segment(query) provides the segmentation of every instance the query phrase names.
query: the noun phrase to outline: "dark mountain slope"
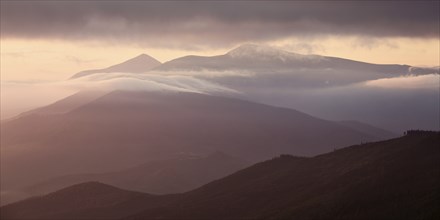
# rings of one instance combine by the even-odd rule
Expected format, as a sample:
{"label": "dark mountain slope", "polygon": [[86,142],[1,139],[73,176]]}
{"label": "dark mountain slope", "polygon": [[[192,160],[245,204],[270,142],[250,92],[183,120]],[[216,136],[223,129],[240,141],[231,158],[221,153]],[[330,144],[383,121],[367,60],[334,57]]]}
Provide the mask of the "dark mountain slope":
{"label": "dark mountain slope", "polygon": [[[143,206],[144,210],[139,213],[133,212],[132,216],[124,219],[438,219],[440,215],[439,207],[440,195],[440,132],[415,132],[400,138],[374,143],[353,146],[312,158],[300,158],[286,155],[260,163],[187,193],[168,196],[161,196],[132,203],[133,207]],[[28,215],[21,216],[30,218],[34,216],[47,217],[46,211],[34,211],[38,206],[52,207],[49,197],[41,197],[38,203],[30,200],[2,207],[2,219],[13,219],[22,211],[28,210]],[[100,209],[91,209],[87,211],[81,211],[82,217],[92,216],[98,212],[114,212],[117,207],[108,207]],[[61,219],[79,212],[73,205],[71,209],[57,216]],[[60,210],[60,208],[54,208],[51,212]],[[73,194],[64,196],[69,198]]]}
{"label": "dark mountain slope", "polygon": [[147,216],[167,219],[204,219],[208,218],[223,219],[251,218],[264,219],[435,219],[440,216],[439,208],[440,192],[440,137],[439,133],[432,133],[426,132],[387,141],[350,147],[331,153],[309,159],[285,156],[256,165],[220,180],[183,195],[180,203],[167,207],[171,210],[157,214],[152,211],[147,211],[131,219],[140,219]]}
{"label": "dark mountain slope", "polygon": [[140,211],[146,206],[153,207],[152,202],[160,205],[163,198],[173,202],[172,196],[163,196],[159,198],[156,196],[135,192],[123,190],[104,184],[96,182],[88,182],[69,187],[49,194],[41,197],[35,197],[16,203],[12,206],[5,206],[0,209],[1,219],[93,219],[117,219]]}

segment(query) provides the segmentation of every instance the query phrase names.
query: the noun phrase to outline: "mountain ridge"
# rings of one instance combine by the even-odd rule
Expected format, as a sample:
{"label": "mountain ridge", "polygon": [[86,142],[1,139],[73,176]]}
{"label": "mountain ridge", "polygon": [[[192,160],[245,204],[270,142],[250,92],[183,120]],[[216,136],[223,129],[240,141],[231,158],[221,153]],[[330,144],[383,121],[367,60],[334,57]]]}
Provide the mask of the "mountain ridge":
{"label": "mountain ridge", "polygon": [[[333,152],[310,158],[306,158],[284,155],[256,164],[250,167],[186,193],[135,199],[129,199],[125,206],[116,200],[116,205],[109,205],[100,209],[78,209],[62,195],[57,198],[62,206],[54,209],[60,211],[55,218],[64,219],[75,215],[79,219],[94,217],[109,219],[260,219],[320,219],[324,218],[339,219],[403,219],[435,219],[440,216],[437,202],[440,198],[440,180],[438,162],[440,158],[440,132],[410,131],[405,136],[389,140],[347,147]],[[37,201],[32,199],[1,207],[2,219],[16,219],[19,215],[25,219],[32,219],[36,216],[52,219],[51,212],[35,208],[41,206],[47,206],[53,202],[46,196]],[[93,183],[84,183],[88,185],[97,186]],[[66,191],[57,191],[55,195]],[[26,208],[27,213],[22,212]]]}
{"label": "mountain ridge", "polygon": [[[294,68],[299,65],[302,68],[347,68],[352,69],[359,68],[368,68],[371,72],[383,71],[388,72],[388,76],[398,73],[403,74],[427,74],[432,72],[436,68],[426,68],[407,65],[391,64],[377,64],[330,56],[313,55],[305,55],[288,51],[278,48],[264,45],[250,44],[243,44],[221,55],[205,56],[190,55],[179,57],[164,63],[161,63],[149,55],[141,54],[122,63],[118,64],[102,69],[88,70],[82,71],[72,76],[71,79],[78,78],[96,73],[124,72],[133,73],[144,73],[154,71],[194,71],[209,70],[242,69],[253,69],[258,68],[262,70],[267,70],[274,67],[266,67],[269,61],[273,61],[282,68]],[[235,59],[244,59],[251,63],[246,64],[234,64],[230,62]]]}
{"label": "mountain ridge", "polygon": [[[359,68],[362,66],[368,67],[375,71],[375,69],[382,67],[396,70],[391,71],[397,73],[409,73],[410,65],[387,64],[376,64],[336,57],[316,55],[304,55],[269,46],[252,44],[243,44],[221,55],[209,56],[195,56],[195,55],[180,57],[170,61],[168,61],[157,67],[153,70],[171,71],[175,70],[179,70],[203,69],[241,68],[239,64],[230,64],[231,59],[244,59],[249,60],[262,61],[263,63],[252,62],[247,65],[242,63],[243,69],[255,67],[260,68],[264,68],[265,62],[274,61],[281,67],[295,68],[302,63],[308,68],[315,68],[319,67],[332,68],[338,67],[349,68]],[[336,65],[331,62],[343,62]],[[213,59],[217,62],[216,66],[214,61],[208,61]],[[207,66],[203,64],[202,61],[207,62]],[[273,68],[272,66],[267,68]]]}

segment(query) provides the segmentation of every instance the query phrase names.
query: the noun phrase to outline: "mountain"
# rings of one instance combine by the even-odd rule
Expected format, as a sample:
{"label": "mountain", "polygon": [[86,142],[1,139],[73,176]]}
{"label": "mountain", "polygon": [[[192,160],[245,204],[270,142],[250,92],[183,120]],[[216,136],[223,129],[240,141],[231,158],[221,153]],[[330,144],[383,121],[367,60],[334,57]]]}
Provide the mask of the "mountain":
{"label": "mountain", "polygon": [[[158,71],[167,72],[199,72],[200,77],[204,79],[208,79],[231,88],[246,92],[248,87],[257,87],[266,88],[270,86],[305,88],[311,87],[316,88],[332,86],[345,85],[362,82],[362,81],[393,77],[410,74],[426,74],[436,72],[438,73],[438,69],[428,68],[417,68],[406,65],[384,64],[374,64],[346,59],[334,57],[315,55],[305,55],[294,53],[271,47],[249,44],[245,44],[222,55],[208,57],[202,56],[186,56],[169,61],[155,68],[152,72]],[[214,78],[210,72],[219,72]]]}
{"label": "mountain", "polygon": [[408,73],[410,65],[381,65],[362,62],[339,58],[316,55],[304,55],[286,51],[272,47],[250,44],[244,44],[222,55],[208,57],[204,56],[187,56],[168,61],[154,69],[157,70],[176,71],[189,70],[225,70],[229,69],[244,70],[252,70],[258,73],[262,72],[267,73],[267,71],[277,72],[284,69],[291,70],[298,70],[302,68],[322,69],[327,68],[356,69],[358,70],[367,69],[373,72],[387,72],[388,74],[399,73]]}
{"label": "mountain", "polygon": [[[2,219],[29,219],[31,215],[33,219],[79,219],[116,218],[126,216],[134,212],[142,211],[144,203],[146,206],[150,200],[155,200],[155,196],[131,191],[122,190],[112,186],[96,182],[88,182],[86,183],[78,184],[41,197],[36,197],[28,199],[18,203],[12,209],[2,207],[0,214]],[[103,213],[99,211],[110,207],[121,207],[116,211],[107,211]],[[136,206],[141,200],[143,206]]]}
{"label": "mountain", "polygon": [[156,194],[180,193],[194,189],[214,180],[224,177],[249,165],[248,163],[238,158],[230,156],[220,152],[216,152],[206,156],[192,155],[182,155],[172,159],[153,161],[131,168],[119,171],[99,174],[80,174],[58,177],[26,188],[24,191],[32,195],[41,195],[58,190],[71,185],[86,182],[96,181],[125,189]]}
{"label": "mountain", "polygon": [[[409,131],[405,136],[390,140],[353,146],[311,158],[306,158],[284,155],[255,165],[186,193],[148,198],[149,194],[137,199],[115,199],[110,206],[106,204],[107,199],[101,199],[98,195],[92,204],[84,203],[80,206],[74,205],[79,201],[86,201],[95,190],[99,192],[108,186],[92,183],[83,183],[84,187],[72,186],[45,196],[30,199],[2,207],[1,212],[2,219],[36,219],[40,218],[51,219],[57,212],[56,219],[82,218],[135,219],[361,219],[438,219],[440,215],[438,204],[440,197],[440,181],[438,161],[440,161],[440,132]],[[91,192],[86,189],[90,184],[98,186]],[[98,208],[94,208],[95,204],[103,204]]]}
{"label": "mountain", "polygon": [[88,70],[77,73],[70,78],[72,79],[77,78],[89,75],[96,73],[107,73],[118,72],[139,73],[143,73],[160,65],[161,65],[161,62],[160,62],[154,58],[146,54],[142,54],[137,56],[122,63],[118,64],[102,69]]}
{"label": "mountain", "polygon": [[[400,133],[409,129],[420,128],[428,130],[440,130],[439,122],[438,86],[433,83],[439,80],[439,69],[392,64],[375,64],[334,57],[315,55],[305,55],[294,53],[271,47],[249,44],[245,44],[234,49],[225,54],[211,57],[199,56],[188,56],[175,59],[161,65],[149,72],[162,75],[173,74],[184,74],[196,76],[201,79],[215,83],[242,93],[244,99],[266,104],[296,109],[325,119],[338,121],[345,120],[355,120],[373,124],[396,133]],[[376,80],[383,81],[382,86],[372,86]],[[392,82],[403,80],[404,82]]]}
{"label": "mountain", "polygon": [[[355,120],[373,124],[396,133],[401,133],[406,130],[417,128],[428,130],[440,130],[439,123],[438,86],[433,83],[439,80],[439,67],[418,67],[409,65],[391,64],[376,64],[328,56],[299,54],[273,47],[251,44],[244,44],[222,55],[210,56],[185,56],[164,63],[151,68],[140,68],[142,71],[121,71],[125,72],[148,73],[134,75],[149,79],[147,85],[140,83],[139,87],[154,87],[163,82],[167,82],[179,89],[193,89],[193,85],[203,86],[208,83],[222,91],[233,91],[241,94],[243,99],[270,105],[296,109],[325,119],[337,121],[346,120]],[[108,74],[106,79],[102,73],[98,78],[108,83],[116,83],[112,81],[119,77],[121,81],[116,84],[123,87],[128,84],[121,75],[113,74]],[[379,87],[374,85],[378,81],[383,81]],[[114,71],[98,70],[93,73]],[[187,80],[197,80],[189,85]],[[185,79],[175,79],[175,77],[188,77]],[[97,79],[81,78],[85,81]],[[395,80],[404,82],[391,82]],[[200,79],[203,83],[196,81]]]}
{"label": "mountain", "polygon": [[[173,158],[179,153],[207,154],[219,151],[254,162],[269,158],[284,153],[299,155],[314,155],[330,151],[338,147],[381,139],[352,129],[335,122],[319,119],[295,110],[275,107],[233,98],[220,97],[193,93],[174,93],[123,91],[114,91],[82,104],[60,114],[31,114],[1,123],[1,180],[2,190],[16,190],[59,176],[83,173],[104,173],[126,169],[142,164],[148,161]],[[78,96],[74,95],[54,104],[60,106],[65,106]]]}

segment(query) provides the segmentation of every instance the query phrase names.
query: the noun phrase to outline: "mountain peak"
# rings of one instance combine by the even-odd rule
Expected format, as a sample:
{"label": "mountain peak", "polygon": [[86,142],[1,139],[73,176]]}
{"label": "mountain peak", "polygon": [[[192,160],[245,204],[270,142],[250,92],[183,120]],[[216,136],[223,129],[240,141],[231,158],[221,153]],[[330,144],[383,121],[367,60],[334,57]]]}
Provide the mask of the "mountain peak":
{"label": "mountain peak", "polygon": [[160,62],[154,58],[148,55],[143,53],[122,63],[112,66],[107,68],[107,70],[111,70],[112,72],[116,72],[120,71],[125,72],[132,72],[134,73],[145,72],[161,64],[161,62]]}
{"label": "mountain peak", "polygon": [[97,73],[109,73],[116,72],[139,73],[143,73],[156,67],[162,64],[161,62],[154,58],[149,55],[142,53],[142,54],[118,64],[102,69],[88,70],[77,73],[70,78],[72,79],[77,78]]}
{"label": "mountain peak", "polygon": [[285,61],[289,60],[302,58],[307,56],[294,53],[273,47],[264,45],[248,44],[244,44],[228,52],[227,55],[234,58],[258,59],[267,60],[278,60]]}
{"label": "mountain peak", "polygon": [[276,48],[264,45],[250,44],[244,44],[228,52],[228,54],[233,55],[243,55],[251,53],[257,54],[261,54],[274,53],[286,52],[287,51],[283,51]]}
{"label": "mountain peak", "polygon": [[117,191],[123,191],[119,189],[110,185],[95,181],[88,181],[90,182],[79,183],[52,193],[53,194],[65,194],[72,193],[72,194],[85,193],[83,194],[94,192],[92,193],[97,193],[97,192],[101,193],[105,193]]}
{"label": "mountain peak", "polygon": [[147,54],[144,53],[140,54],[137,56],[126,61],[135,60],[142,60],[144,61],[149,60],[154,60],[158,61],[156,59],[149,55]]}

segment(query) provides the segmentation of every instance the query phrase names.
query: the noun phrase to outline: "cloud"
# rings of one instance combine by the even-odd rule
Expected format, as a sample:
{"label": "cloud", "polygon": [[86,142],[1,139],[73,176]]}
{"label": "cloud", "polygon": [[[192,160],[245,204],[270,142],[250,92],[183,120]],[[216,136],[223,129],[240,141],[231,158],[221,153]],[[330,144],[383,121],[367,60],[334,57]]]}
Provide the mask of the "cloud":
{"label": "cloud", "polygon": [[223,93],[240,93],[237,91],[218,84],[187,75],[168,75],[146,74],[120,73],[114,72],[116,73],[96,73],[91,75],[69,80],[61,81],[2,81],[2,89],[19,88],[33,88],[31,89],[45,88],[64,89],[70,91],[77,91],[90,89],[105,90],[128,90],[151,91],[191,92],[208,94]]}
{"label": "cloud", "polygon": [[159,47],[174,47],[196,49],[200,47],[220,47],[229,46],[244,42],[259,42],[290,37],[300,37],[342,35],[376,37],[402,37],[439,38],[439,1],[429,1],[363,2],[356,1],[328,2],[314,1],[310,2],[298,1],[291,2],[287,1],[241,1],[237,2],[227,1],[175,1],[140,1],[1,1],[1,37],[46,38],[81,40],[95,39],[116,42],[128,42]]}
{"label": "cloud", "polygon": [[440,90],[440,74],[429,74],[427,75],[413,76],[415,75],[391,78],[387,78],[375,80],[368,81],[363,84],[369,87],[375,87],[395,89],[424,89],[422,88],[431,89],[435,89]]}
{"label": "cloud", "polygon": [[324,52],[326,52],[325,47],[321,44],[316,44],[300,42],[301,43],[290,43],[284,44],[279,48],[282,49],[290,51],[294,51],[298,53],[305,54],[320,54]]}
{"label": "cloud", "polygon": [[96,88],[112,90],[126,90],[161,91],[189,92],[210,94],[213,93],[239,93],[236,91],[220,85],[190,76],[178,75],[168,75],[142,74],[120,73],[98,73],[92,75],[72,80],[64,81],[60,84],[68,86],[76,87],[79,89],[92,89]]}
{"label": "cloud", "polygon": [[66,55],[65,57],[64,55],[65,60],[72,62],[79,66],[87,65],[89,64],[93,64],[100,60],[96,59],[84,59],[80,57],[70,55]]}
{"label": "cloud", "polygon": [[2,101],[0,119],[10,118],[20,113],[31,109],[49,104],[65,97],[79,91],[88,90],[99,90],[108,91],[117,90],[140,91],[163,92],[188,92],[217,95],[237,95],[241,93],[234,90],[218,84],[190,76],[180,75],[155,75],[123,73],[97,73],[92,75],[72,80],[60,81],[1,81],[1,99]]}
{"label": "cloud", "polygon": [[340,86],[315,88],[293,88],[288,89],[277,87],[271,87],[267,89],[258,89],[245,93],[246,99],[275,106],[285,107],[295,109],[323,119],[334,120],[356,120],[380,127],[385,129],[399,133],[409,129],[413,129],[440,130],[440,117],[439,113],[440,109],[439,97],[440,87],[440,75],[436,74],[431,75],[400,77],[376,80]]}
{"label": "cloud", "polygon": [[354,48],[359,47],[363,47],[371,50],[372,49],[377,46],[381,45],[385,46],[390,49],[397,49],[398,47],[398,45],[386,39],[382,39],[375,37],[374,38],[368,37],[359,37],[355,39],[355,40],[352,44],[352,45]]}

